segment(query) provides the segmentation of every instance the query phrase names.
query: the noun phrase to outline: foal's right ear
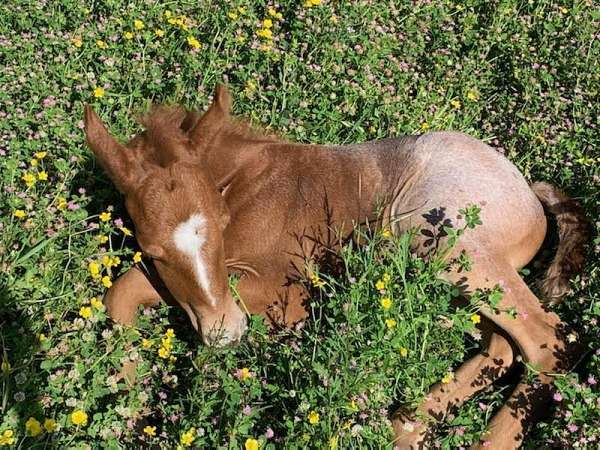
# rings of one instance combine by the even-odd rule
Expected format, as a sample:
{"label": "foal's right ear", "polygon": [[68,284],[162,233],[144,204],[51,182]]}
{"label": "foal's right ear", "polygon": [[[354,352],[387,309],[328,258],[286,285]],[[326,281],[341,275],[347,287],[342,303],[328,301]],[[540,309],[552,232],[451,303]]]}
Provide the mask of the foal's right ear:
{"label": "foal's right ear", "polygon": [[107,173],[117,188],[121,193],[125,193],[135,187],[139,178],[137,175],[139,164],[136,164],[135,155],[124,146],[118,143],[109,133],[99,117],[94,111],[91,106],[86,104],[84,108],[84,120],[86,139],[88,145],[95,155],[100,164]]}

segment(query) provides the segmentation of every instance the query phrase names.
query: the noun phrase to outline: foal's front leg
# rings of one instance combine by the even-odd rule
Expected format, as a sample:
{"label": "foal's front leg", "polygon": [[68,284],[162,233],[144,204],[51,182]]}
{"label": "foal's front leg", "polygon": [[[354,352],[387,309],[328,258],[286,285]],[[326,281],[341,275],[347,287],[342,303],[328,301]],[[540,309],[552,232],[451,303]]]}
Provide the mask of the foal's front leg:
{"label": "foal's front leg", "polygon": [[158,305],[161,299],[161,295],[155,287],[156,281],[154,285],[149,279],[149,275],[144,274],[141,270],[136,267],[132,267],[118,278],[107,292],[104,298],[104,303],[107,309],[108,314],[115,322],[126,325],[132,325],[135,323],[136,313],[139,305],[152,306]]}

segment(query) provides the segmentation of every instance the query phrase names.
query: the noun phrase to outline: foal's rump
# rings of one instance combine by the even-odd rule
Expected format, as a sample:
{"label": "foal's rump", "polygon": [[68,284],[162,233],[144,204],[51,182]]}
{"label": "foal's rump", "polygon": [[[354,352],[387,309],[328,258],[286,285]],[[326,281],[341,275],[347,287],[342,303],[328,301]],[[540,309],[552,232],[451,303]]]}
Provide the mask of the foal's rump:
{"label": "foal's rump", "polygon": [[546,231],[546,221],[542,205],[525,179],[514,165],[491,147],[476,139],[459,132],[434,132],[418,137],[411,146],[404,147],[401,159],[410,160],[411,174],[401,176],[399,184],[396,188],[390,210],[390,219],[396,231],[403,231],[416,226],[424,230],[419,243],[423,245],[430,244],[440,233],[442,225],[463,226],[464,222],[460,217],[459,210],[469,205],[478,205],[481,209],[480,215],[483,225],[467,232],[461,242],[468,247],[470,242],[478,247],[471,250],[482,251],[492,256],[505,258],[513,267],[520,268],[531,260],[542,244]]}

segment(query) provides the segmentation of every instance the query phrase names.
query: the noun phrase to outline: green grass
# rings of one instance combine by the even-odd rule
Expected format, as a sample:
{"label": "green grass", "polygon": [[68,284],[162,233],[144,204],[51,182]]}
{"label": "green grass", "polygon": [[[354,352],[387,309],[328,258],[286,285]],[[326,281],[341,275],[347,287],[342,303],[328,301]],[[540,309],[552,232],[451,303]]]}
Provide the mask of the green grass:
{"label": "green grass", "polygon": [[[235,349],[205,349],[179,310],[163,307],[143,315],[136,330],[116,328],[90,300],[103,294],[102,278],[90,276],[89,263],[98,261],[107,282],[131,265],[136,243],[120,229],[119,218],[131,229],[120,196],[85,147],[81,124],[83,103],[90,102],[122,140],[138,130],[133,115],[153,102],[176,102],[198,109],[208,106],[215,84],[226,81],[232,89],[235,111],[297,142],[348,143],[431,130],[452,129],[465,131],[501,149],[530,180],[547,180],[579,199],[598,230],[600,207],[598,105],[600,78],[599,14],[592,2],[507,1],[427,2],[324,2],[309,8],[300,1],[280,3],[206,1],[159,2],[135,0],[95,2],[93,7],[69,0],[29,2],[16,0],[0,4],[0,236],[0,445],[13,439],[15,448],[134,448],[150,443],[174,449],[186,435],[200,448],[242,448],[248,439],[258,439],[262,448],[338,447],[343,448],[391,447],[387,411],[399,403],[415,404],[431,385],[459,363],[476,343],[469,337],[471,308],[451,309],[452,290],[437,278],[440,268],[408,254],[408,236],[392,241],[374,235],[363,248],[346,248],[342,254],[348,271],[317,289],[306,327],[271,336],[256,317],[245,342]],[[595,448],[600,435],[600,394],[594,380],[600,380],[600,240],[595,241],[586,270],[573,282],[574,294],[557,311],[575,326],[589,351],[574,373],[556,380],[562,396],[554,416],[535,427],[526,444],[530,448],[565,445]],[[448,419],[435,437],[441,447],[454,448],[477,441],[506,390],[480,395]],[[115,378],[124,359],[137,359],[139,383],[129,389]],[[374,284],[385,272],[391,275],[392,308],[384,312]],[[171,353],[177,361],[162,358],[156,353],[168,327],[175,329]],[[37,434],[31,418],[56,420],[57,430]],[[266,17],[272,19],[272,40],[257,35]],[[74,426],[71,414],[78,409],[87,412],[87,425]],[[119,265],[101,264],[104,255],[121,258]],[[244,366],[254,375],[242,381],[237,375]],[[155,438],[143,433],[144,426],[156,426]],[[320,415],[316,425],[308,421],[312,410]],[[396,326],[388,330],[384,319],[395,318]],[[110,210],[111,219],[103,222],[98,215]],[[94,97],[95,88],[103,88],[103,96]],[[142,338],[154,344],[144,349]]]}

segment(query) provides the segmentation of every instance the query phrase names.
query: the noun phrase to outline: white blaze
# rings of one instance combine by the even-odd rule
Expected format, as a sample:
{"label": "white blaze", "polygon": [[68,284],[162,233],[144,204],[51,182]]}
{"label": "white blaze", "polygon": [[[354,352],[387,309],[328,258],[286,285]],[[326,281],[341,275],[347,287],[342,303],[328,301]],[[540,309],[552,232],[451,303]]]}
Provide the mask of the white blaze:
{"label": "white blaze", "polygon": [[201,214],[192,214],[188,220],[179,224],[175,229],[173,234],[173,238],[176,248],[188,256],[191,260],[199,286],[204,290],[205,294],[212,305],[215,306],[216,302],[211,293],[207,269],[203,258],[202,247],[206,240],[206,232],[205,228],[206,220]]}

